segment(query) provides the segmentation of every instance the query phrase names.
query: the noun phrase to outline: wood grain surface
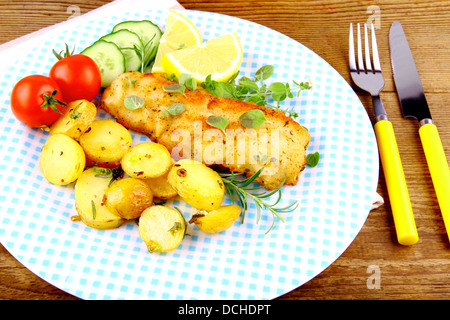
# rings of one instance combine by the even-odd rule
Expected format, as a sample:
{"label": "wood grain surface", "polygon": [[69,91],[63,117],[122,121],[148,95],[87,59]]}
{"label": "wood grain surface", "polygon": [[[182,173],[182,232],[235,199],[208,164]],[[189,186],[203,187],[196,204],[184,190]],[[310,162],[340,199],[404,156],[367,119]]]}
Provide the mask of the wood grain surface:
{"label": "wood grain surface", "polygon": [[[326,60],[350,83],[347,52],[349,22],[366,22],[374,13],[367,8],[372,5],[379,6],[380,28],[376,30],[382,69],[386,84],[381,96],[394,127],[420,239],[414,246],[401,246],[397,242],[383,171],[380,170],[378,192],[385,200],[385,204],[371,212],[362,229],[348,249],[326,270],[304,285],[278,298],[286,300],[309,299],[450,299],[450,247],[418,134],[418,122],[403,118],[392,78],[388,41],[388,34],[391,23],[396,20],[401,21],[411,46],[433,118],[438,128],[447,158],[450,159],[450,1],[299,1],[179,0],[180,4],[189,9],[216,12],[250,20],[278,31],[304,44]],[[78,6],[82,14],[109,2],[100,0],[42,1],[10,1],[0,0],[0,44],[42,28],[67,19],[73,12],[67,12],[69,6]],[[0,299],[77,299],[39,278],[27,269],[0,246]],[[370,97],[359,89],[354,88],[371,116],[372,112]],[[370,278],[375,272],[379,272],[380,286],[373,288]]]}

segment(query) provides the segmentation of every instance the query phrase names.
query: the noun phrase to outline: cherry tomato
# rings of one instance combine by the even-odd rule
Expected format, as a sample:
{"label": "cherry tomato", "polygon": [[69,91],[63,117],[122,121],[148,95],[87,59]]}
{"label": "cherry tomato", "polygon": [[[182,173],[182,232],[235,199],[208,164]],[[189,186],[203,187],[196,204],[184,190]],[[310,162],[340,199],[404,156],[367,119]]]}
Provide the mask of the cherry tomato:
{"label": "cherry tomato", "polygon": [[90,57],[80,54],[76,54],[62,58],[54,64],[49,73],[50,78],[56,81],[61,88],[61,92],[67,103],[77,100],[84,99],[91,101],[98,95],[101,84],[101,75],[98,66]]}
{"label": "cherry tomato", "polygon": [[16,118],[22,123],[31,127],[39,127],[45,125],[49,125],[56,121],[62,115],[64,108],[63,96],[57,83],[52,79],[48,77],[40,75],[31,75],[20,80],[14,87],[11,94],[11,105],[12,111]]}

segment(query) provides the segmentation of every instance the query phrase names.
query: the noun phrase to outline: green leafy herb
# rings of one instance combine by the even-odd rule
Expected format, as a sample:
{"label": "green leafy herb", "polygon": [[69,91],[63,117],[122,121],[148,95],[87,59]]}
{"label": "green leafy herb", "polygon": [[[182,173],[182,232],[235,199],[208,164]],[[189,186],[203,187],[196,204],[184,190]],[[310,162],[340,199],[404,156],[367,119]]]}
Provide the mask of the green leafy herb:
{"label": "green leafy herb", "polygon": [[142,45],[142,46],[133,45],[133,50],[134,50],[141,61],[140,72],[143,73],[150,64],[152,61],[152,59],[156,53],[158,46],[152,46],[153,40],[155,36],[154,34],[153,36],[147,43]]}
{"label": "green leafy herb", "polygon": [[176,84],[173,84],[162,87],[164,88],[162,89],[167,92],[178,92],[184,94],[186,87],[184,85]]}
{"label": "green leafy herb", "polygon": [[167,118],[171,115],[175,116],[179,115],[185,111],[185,105],[181,103],[173,103],[168,109],[164,110],[163,115]]}
{"label": "green leafy herb", "polygon": [[140,108],[144,106],[145,102],[144,99],[143,99],[138,96],[134,95],[129,95],[131,96],[127,96],[124,100],[124,105],[127,109],[131,110],[135,110]]}
{"label": "green leafy herb", "polygon": [[96,208],[94,200],[91,200],[92,213],[94,221],[96,218]]}
{"label": "green leafy herb", "polygon": [[187,233],[187,223],[183,213],[181,211],[178,207],[174,207],[174,209],[178,211],[182,217],[183,218],[184,226],[184,231],[183,240],[186,235],[187,235],[191,236],[188,234]]}
{"label": "green leafy herb", "polygon": [[[263,192],[254,192],[265,187],[261,186],[253,187],[249,185],[260,175],[264,168],[263,167],[250,177],[245,179],[236,179],[236,175],[233,173],[229,174],[223,173],[220,174],[225,185],[228,194],[234,205],[236,197],[243,211],[242,214],[242,224],[244,221],[246,212],[249,207],[248,200],[250,199],[254,201],[257,211],[257,223],[259,223],[262,209],[270,210],[273,219],[271,227],[266,232],[266,234],[270,232],[274,225],[277,218],[283,222],[284,221],[280,214],[294,211],[298,206],[298,202],[295,201],[284,207],[280,208],[275,207],[282,198],[281,188],[284,184],[285,181],[275,190]],[[268,198],[278,193],[278,199],[272,204],[268,203]]]}
{"label": "green leafy herb", "polygon": [[127,75],[126,78],[127,79],[129,83],[129,87],[131,90],[134,86],[134,84],[139,80],[137,79],[130,79]]}
{"label": "green leafy herb", "polygon": [[242,125],[243,126],[247,128],[257,128],[265,122],[266,120],[264,112],[258,109],[254,109],[248,111],[241,115],[239,119]]}
{"label": "green leafy herb", "polygon": [[194,91],[197,87],[197,82],[191,75],[187,74],[180,74],[180,76],[178,78],[178,83],[187,87],[189,90]]}
{"label": "green leafy herb", "polygon": [[268,79],[273,74],[274,70],[274,69],[273,65],[266,65],[262,67],[255,73],[255,79],[260,81]]}
{"label": "green leafy herb", "polygon": [[220,116],[209,116],[206,120],[207,124],[208,124],[213,127],[217,128],[221,130],[225,133],[225,128],[227,127],[228,123],[228,119],[224,117]]}
{"label": "green leafy herb", "polygon": [[172,235],[176,234],[178,231],[182,230],[182,226],[183,227],[181,223],[179,222],[175,222],[173,226],[168,230]]}
{"label": "green leafy herb", "polygon": [[[265,106],[280,110],[284,112],[289,116],[297,119],[298,113],[293,110],[294,106],[282,110],[280,103],[289,97],[294,99],[294,92],[297,92],[297,98],[303,90],[311,89],[312,85],[310,81],[300,82],[293,81],[292,87],[287,83],[277,82],[267,85],[264,81],[271,77],[275,68],[271,65],[265,65],[256,72],[253,79],[244,76],[237,80],[237,78],[240,72],[238,70],[228,82],[219,82],[212,80],[211,75],[207,76],[204,82],[201,83],[201,86],[212,94],[216,96],[236,99],[248,102],[252,102],[260,106]],[[271,98],[276,104],[272,105],[267,102]]]}
{"label": "green leafy herb", "polygon": [[154,198],[153,205],[163,205],[167,203],[167,200],[165,199],[160,199],[156,200],[156,198]]}
{"label": "green leafy herb", "polygon": [[314,152],[316,153],[311,153],[306,156],[307,163],[310,167],[314,167],[318,164],[320,159],[320,155],[319,152]]}
{"label": "green leafy herb", "polygon": [[97,177],[108,178],[112,176],[112,170],[108,168],[106,168],[94,167],[93,169],[96,174],[95,173],[95,177]]}
{"label": "green leafy herb", "polygon": [[175,74],[173,73],[169,75],[168,74],[164,74],[167,79],[171,81],[176,81],[177,79]]}
{"label": "green leafy herb", "polygon": [[70,112],[69,117],[70,119],[75,120],[79,118],[80,116],[81,118],[81,114],[78,110],[78,108],[84,103],[82,102],[81,102]]}

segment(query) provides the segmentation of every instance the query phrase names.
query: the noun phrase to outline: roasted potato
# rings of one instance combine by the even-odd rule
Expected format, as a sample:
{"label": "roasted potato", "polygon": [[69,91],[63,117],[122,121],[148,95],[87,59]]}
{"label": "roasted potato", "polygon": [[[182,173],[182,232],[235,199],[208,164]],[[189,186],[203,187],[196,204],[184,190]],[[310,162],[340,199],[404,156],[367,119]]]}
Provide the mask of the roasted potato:
{"label": "roasted potato", "polygon": [[81,220],[88,226],[97,229],[111,229],[116,228],[123,224],[126,220],[120,217],[115,209],[105,205],[105,194],[111,181],[112,177],[105,175],[101,172],[102,168],[95,167],[85,170],[79,177],[75,185],[75,207]]}
{"label": "roasted potato", "polygon": [[122,169],[130,176],[136,178],[143,179],[160,177],[167,172],[173,163],[169,152],[165,146],[157,143],[148,142],[144,142],[136,145],[123,156],[121,163]]}
{"label": "roasted potato", "polygon": [[146,245],[149,252],[167,252],[176,249],[180,244],[184,238],[186,229],[186,223],[184,218],[180,212],[172,208],[164,206],[159,205],[155,206],[151,206],[144,211],[139,219],[139,233],[140,237]]}
{"label": "roasted potato", "polygon": [[153,204],[153,196],[152,191],[148,185],[143,181],[133,178],[125,178],[113,182],[106,192],[106,206],[115,209],[119,216],[125,219],[135,219],[139,217],[144,210]]}
{"label": "roasted potato", "polygon": [[155,178],[151,178],[145,179],[143,181],[148,184],[150,188],[152,191],[154,197],[156,198],[165,200],[173,198],[177,196],[177,193],[168,182],[167,178],[169,171],[163,175],[159,177]]}
{"label": "roasted potato", "polygon": [[219,208],[222,202],[225,191],[225,188],[222,179],[218,173],[200,162],[188,159],[183,159],[174,164],[168,175],[168,182],[186,203],[199,210],[205,210],[209,211]]}
{"label": "roasted potato", "polygon": [[238,218],[241,212],[241,207],[237,205],[230,205],[226,206],[222,206],[215,210],[209,211],[209,212],[202,210],[193,215],[189,221],[189,223],[193,223],[201,230],[207,233],[215,233],[223,231],[227,229],[233,225]]}
{"label": "roasted potato", "polygon": [[83,149],[75,140],[64,134],[54,134],[49,137],[43,147],[40,156],[39,166],[42,173],[46,180],[55,185],[66,185],[75,181],[82,173],[85,167],[85,155]]}
{"label": "roasted potato", "polygon": [[95,164],[100,167],[111,168],[118,167],[122,158],[129,150],[132,146],[132,137],[129,131],[123,126],[114,120],[106,119],[100,119],[92,122],[87,131],[79,137],[80,144],[84,150],[86,155],[86,162],[88,166]]}
{"label": "roasted potato", "polygon": [[63,115],[54,123],[50,127],[50,133],[53,134],[61,133],[66,135],[76,140],[88,129],[90,125],[94,120],[97,114],[97,110],[96,106],[92,103],[86,100],[77,100],[68,104],[69,107]]}

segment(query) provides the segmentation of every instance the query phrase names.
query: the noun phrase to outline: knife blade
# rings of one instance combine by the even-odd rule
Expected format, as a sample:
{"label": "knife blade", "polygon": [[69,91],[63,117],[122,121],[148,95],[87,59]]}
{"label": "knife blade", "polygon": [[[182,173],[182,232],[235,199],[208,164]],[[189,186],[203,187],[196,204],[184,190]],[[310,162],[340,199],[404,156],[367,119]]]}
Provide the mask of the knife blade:
{"label": "knife blade", "polygon": [[397,21],[392,24],[389,34],[389,43],[394,80],[404,117],[412,117],[417,119],[419,123],[419,133],[424,152],[442,215],[449,239],[450,241],[450,170],[436,125],[433,122],[415,62],[404,31],[400,22]]}

